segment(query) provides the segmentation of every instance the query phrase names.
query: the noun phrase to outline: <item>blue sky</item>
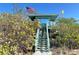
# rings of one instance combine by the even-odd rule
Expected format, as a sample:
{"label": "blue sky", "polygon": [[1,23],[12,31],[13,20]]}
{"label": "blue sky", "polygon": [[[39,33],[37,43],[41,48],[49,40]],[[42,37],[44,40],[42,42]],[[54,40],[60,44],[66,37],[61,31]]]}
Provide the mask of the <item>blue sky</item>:
{"label": "blue sky", "polygon": [[[62,3],[64,4],[60,3],[35,3],[37,4],[31,3],[21,3],[17,5],[21,8],[25,8],[27,6],[34,8],[35,8],[38,13],[47,14],[59,14],[59,16],[62,9],[64,10],[64,17],[68,18],[72,17],[78,19],[79,19],[79,4],[77,3],[73,4],[75,3]],[[6,12],[11,13],[13,12],[13,4],[9,3],[5,4],[6,3],[0,3],[0,13]],[[27,12],[26,11],[26,13],[27,13]]]}

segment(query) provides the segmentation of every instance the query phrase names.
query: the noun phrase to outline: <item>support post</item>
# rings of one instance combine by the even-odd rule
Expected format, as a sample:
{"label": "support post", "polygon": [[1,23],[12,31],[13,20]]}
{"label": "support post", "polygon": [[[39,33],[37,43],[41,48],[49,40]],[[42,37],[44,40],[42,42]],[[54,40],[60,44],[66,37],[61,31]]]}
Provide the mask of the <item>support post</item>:
{"label": "support post", "polygon": [[48,51],[50,51],[50,42],[49,38],[48,27],[48,22],[46,25],[47,35],[47,39],[48,45],[47,43],[48,47]]}

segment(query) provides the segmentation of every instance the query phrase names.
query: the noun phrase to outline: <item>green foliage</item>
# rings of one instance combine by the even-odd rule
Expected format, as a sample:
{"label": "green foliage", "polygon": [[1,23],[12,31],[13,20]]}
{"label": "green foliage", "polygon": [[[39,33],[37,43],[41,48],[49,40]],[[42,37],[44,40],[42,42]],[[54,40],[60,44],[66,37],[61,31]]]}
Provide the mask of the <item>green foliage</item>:
{"label": "green foliage", "polygon": [[[60,18],[62,19],[58,19],[57,25],[51,28],[55,28],[58,32],[59,36],[58,34],[55,40],[57,39],[57,42],[61,42],[57,44],[61,46],[65,46],[69,48],[79,48],[79,24],[75,23],[75,19],[71,18]],[[53,29],[52,30],[53,32]]]}
{"label": "green foliage", "polygon": [[30,53],[30,54],[32,53],[27,50],[30,50],[31,51],[34,44],[35,29],[36,28],[33,22],[31,21],[26,20],[22,19],[22,17],[20,15],[16,14],[17,15],[7,14],[1,14],[0,17],[0,53],[1,55],[6,54],[26,54]]}

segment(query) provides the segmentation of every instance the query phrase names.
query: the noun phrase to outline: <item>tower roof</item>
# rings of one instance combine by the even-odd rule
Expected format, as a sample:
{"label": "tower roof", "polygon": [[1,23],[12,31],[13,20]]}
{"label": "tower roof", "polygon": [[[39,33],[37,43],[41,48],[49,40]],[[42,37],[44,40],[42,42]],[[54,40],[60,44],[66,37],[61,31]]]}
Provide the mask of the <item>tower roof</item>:
{"label": "tower roof", "polygon": [[49,19],[49,21],[54,21],[57,17],[59,15],[55,14],[29,14],[26,16],[33,17],[34,17],[38,19]]}

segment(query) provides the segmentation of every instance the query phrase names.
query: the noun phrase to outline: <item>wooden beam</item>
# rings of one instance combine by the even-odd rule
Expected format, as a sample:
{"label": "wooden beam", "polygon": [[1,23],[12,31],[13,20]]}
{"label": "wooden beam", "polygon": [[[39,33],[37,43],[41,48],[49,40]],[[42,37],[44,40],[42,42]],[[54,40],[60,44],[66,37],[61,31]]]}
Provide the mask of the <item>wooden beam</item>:
{"label": "wooden beam", "polygon": [[33,17],[34,17],[38,19],[50,19],[48,20],[52,21],[56,19],[58,15],[54,14],[29,14],[26,16]]}

